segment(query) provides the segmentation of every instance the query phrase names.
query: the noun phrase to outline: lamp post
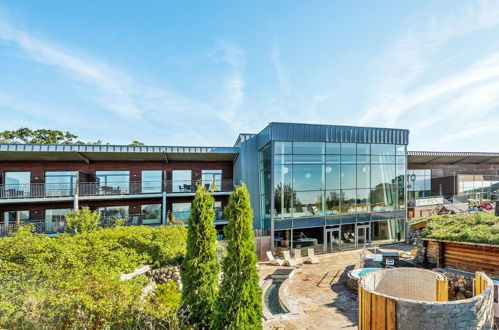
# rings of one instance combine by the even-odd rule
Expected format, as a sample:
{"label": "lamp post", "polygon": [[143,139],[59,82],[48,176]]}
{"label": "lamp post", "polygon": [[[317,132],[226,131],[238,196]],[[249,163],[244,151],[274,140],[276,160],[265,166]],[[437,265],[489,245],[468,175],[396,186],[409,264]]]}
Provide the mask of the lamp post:
{"label": "lamp post", "polygon": [[499,218],[499,190],[495,190],[497,191],[493,191],[491,194],[493,197],[495,194],[495,216],[498,216]]}

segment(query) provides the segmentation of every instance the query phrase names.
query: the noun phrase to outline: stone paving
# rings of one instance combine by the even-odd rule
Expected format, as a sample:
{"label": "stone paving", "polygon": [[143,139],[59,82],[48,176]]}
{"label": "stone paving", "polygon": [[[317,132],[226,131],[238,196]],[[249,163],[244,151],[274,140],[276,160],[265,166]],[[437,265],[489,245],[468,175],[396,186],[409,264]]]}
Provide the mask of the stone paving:
{"label": "stone paving", "polygon": [[[265,329],[357,329],[357,294],[346,287],[346,278],[349,271],[360,266],[360,250],[347,251],[327,254],[319,256],[320,263],[314,265],[306,264],[296,267],[295,272],[284,292],[286,296],[291,312],[286,314],[274,315],[264,323]],[[279,267],[260,264],[259,269],[260,279],[263,280]],[[398,244],[383,248],[383,251],[408,251],[413,247],[403,244]],[[317,284],[323,279],[320,285]]]}

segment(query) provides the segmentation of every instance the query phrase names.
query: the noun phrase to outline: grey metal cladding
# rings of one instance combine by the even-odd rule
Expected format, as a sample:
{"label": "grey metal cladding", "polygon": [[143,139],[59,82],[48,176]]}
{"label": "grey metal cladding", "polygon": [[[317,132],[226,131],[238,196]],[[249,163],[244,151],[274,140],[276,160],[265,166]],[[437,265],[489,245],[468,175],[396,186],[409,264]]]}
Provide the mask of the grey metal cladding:
{"label": "grey metal cladding", "polygon": [[404,129],[379,128],[367,127],[343,126],[307,124],[285,123],[280,123],[274,122],[269,124],[270,131],[272,140],[295,141],[318,142],[324,141],[329,142],[358,143],[370,143],[395,144],[408,145],[408,141],[409,131]]}

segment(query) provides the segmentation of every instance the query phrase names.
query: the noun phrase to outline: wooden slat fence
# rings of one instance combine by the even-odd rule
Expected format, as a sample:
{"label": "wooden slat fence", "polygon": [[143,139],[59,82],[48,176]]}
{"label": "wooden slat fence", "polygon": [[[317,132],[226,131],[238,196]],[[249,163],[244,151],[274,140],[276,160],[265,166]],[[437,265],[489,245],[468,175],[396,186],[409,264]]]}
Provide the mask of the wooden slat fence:
{"label": "wooden slat fence", "polygon": [[358,328],[361,330],[396,330],[396,303],[395,299],[390,298],[367,291],[359,284],[359,317]]}

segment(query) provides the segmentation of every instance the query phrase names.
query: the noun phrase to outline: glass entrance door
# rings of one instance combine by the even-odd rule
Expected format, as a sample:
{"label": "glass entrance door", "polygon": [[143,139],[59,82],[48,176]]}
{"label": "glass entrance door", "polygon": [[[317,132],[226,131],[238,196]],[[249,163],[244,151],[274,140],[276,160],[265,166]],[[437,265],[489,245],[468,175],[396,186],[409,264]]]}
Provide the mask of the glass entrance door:
{"label": "glass entrance door", "polygon": [[339,251],[341,248],[341,229],[339,228],[328,228],[330,229],[326,229],[327,245],[327,252],[332,252]]}
{"label": "glass entrance door", "polygon": [[356,227],[356,236],[355,234],[356,240],[356,247],[358,248],[370,244],[370,225],[359,225],[357,226]]}

